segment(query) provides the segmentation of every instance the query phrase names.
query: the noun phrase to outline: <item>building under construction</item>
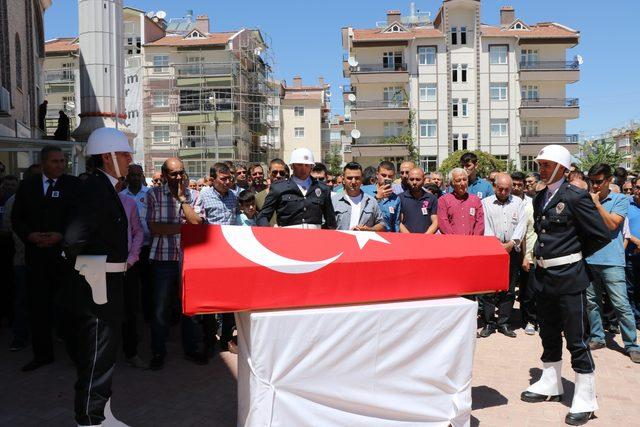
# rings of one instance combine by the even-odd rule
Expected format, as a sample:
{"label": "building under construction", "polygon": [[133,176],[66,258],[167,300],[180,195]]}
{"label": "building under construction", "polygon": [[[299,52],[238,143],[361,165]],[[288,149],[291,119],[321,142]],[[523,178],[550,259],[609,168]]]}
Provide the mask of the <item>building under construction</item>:
{"label": "building under construction", "polygon": [[143,62],[142,97],[144,120],[143,125],[145,160],[145,170],[158,170],[167,157],[178,156],[184,161],[186,170],[192,178],[205,176],[213,162],[227,160],[264,161],[272,155],[269,140],[268,100],[273,91],[269,84],[271,69],[267,44],[259,30],[246,29],[230,32],[210,32],[208,16],[199,16],[194,19],[190,13],[186,18],[174,19],[164,23],[164,34],[155,40],[144,43],[142,51]]}

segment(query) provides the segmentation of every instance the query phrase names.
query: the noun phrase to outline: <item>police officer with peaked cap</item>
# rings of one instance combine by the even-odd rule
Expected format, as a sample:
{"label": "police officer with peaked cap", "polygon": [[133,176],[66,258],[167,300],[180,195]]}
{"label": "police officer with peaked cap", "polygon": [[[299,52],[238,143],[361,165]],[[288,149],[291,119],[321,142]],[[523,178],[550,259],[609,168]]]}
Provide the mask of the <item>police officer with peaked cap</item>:
{"label": "police officer with peaked cap", "polygon": [[77,381],[75,385],[75,410],[77,423],[81,426],[101,425],[105,418],[104,412],[110,398],[112,377],[117,351],[116,338],[120,332],[123,315],[123,288],[128,256],[127,218],[115,186],[126,173],[131,160],[132,151],[125,134],[113,128],[99,128],[90,135],[85,152],[95,163],[96,169],[81,186],[75,213],[66,230],[64,244],[64,252],[77,271],[72,284],[67,291],[67,301],[74,314],[77,331]]}
{"label": "police officer with peaked cap", "polygon": [[572,367],[575,372],[575,389],[571,408],[565,418],[566,423],[572,425],[586,424],[597,408],[595,389],[594,362],[588,346],[589,330],[586,307],[585,291],[590,283],[584,259],[606,245],[610,240],[608,228],[599,214],[588,192],[571,185],[565,181],[564,172],[571,166],[571,153],[561,145],[548,145],[541,150],[536,159],[541,177],[547,186],[534,197],[535,230],[539,237],[533,252],[537,264],[532,284],[536,292],[540,331],[543,348],[542,358],[543,368],[541,378],[520,395],[524,402],[560,401],[563,393],[561,376],[562,338],[563,332],[571,357]]}
{"label": "police officer with peaked cap", "polygon": [[310,176],[311,170],[315,163],[312,152],[306,148],[294,149],[291,155],[291,165],[293,173],[290,179],[276,182],[272,184],[263,206],[257,218],[257,225],[262,226],[269,226],[269,222],[274,212],[277,212],[277,223],[279,227],[307,228],[316,229],[325,228],[336,229],[336,221],[331,199],[331,189],[325,184],[315,179]]}

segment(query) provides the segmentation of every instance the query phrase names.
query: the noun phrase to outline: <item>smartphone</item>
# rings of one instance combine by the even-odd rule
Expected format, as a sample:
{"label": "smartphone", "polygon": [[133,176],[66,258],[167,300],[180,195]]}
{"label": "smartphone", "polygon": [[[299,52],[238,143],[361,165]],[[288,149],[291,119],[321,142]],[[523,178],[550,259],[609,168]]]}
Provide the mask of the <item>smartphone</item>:
{"label": "smartphone", "polygon": [[392,179],[385,179],[384,181],[384,185],[389,185],[390,187],[393,181]]}

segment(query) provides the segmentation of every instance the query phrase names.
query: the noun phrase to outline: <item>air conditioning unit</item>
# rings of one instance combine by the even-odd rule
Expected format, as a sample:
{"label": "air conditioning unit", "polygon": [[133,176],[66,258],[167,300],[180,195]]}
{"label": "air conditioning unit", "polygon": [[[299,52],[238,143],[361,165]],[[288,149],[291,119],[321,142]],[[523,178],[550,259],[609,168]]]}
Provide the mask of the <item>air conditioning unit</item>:
{"label": "air conditioning unit", "polygon": [[11,104],[10,99],[10,93],[6,88],[2,87],[0,87],[0,116],[8,116],[10,113]]}

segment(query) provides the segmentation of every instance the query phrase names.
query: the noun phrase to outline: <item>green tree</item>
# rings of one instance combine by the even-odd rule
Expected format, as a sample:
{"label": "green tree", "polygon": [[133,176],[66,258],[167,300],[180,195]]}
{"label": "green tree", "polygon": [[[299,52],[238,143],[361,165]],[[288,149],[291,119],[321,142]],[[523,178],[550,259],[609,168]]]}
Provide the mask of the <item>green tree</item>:
{"label": "green tree", "polygon": [[334,175],[338,175],[342,172],[341,168],[343,160],[342,156],[340,153],[340,149],[337,145],[333,145],[330,150],[325,156],[324,162],[328,169],[330,174]]}
{"label": "green tree", "polygon": [[478,156],[478,176],[487,177],[491,171],[497,170],[500,171],[507,171],[507,162],[499,159],[489,153],[478,150],[474,151],[464,150],[459,150],[454,152],[446,159],[442,163],[440,169],[443,173],[447,173],[451,170],[457,167],[460,167],[460,159],[462,155],[468,152],[472,152]]}
{"label": "green tree", "polygon": [[[640,145],[640,128],[638,128],[635,132],[635,133],[632,137],[632,146],[635,147],[633,151],[637,151],[637,146]],[[633,167],[632,165],[632,170],[637,173],[640,171],[640,156],[637,156],[634,160]]]}
{"label": "green tree", "polygon": [[616,141],[612,138],[608,138],[603,140],[588,141],[582,146],[581,155],[579,156],[578,163],[579,168],[583,171],[587,171],[594,165],[598,163],[604,163],[608,164],[613,168],[615,168],[623,162],[625,154],[617,151]]}

